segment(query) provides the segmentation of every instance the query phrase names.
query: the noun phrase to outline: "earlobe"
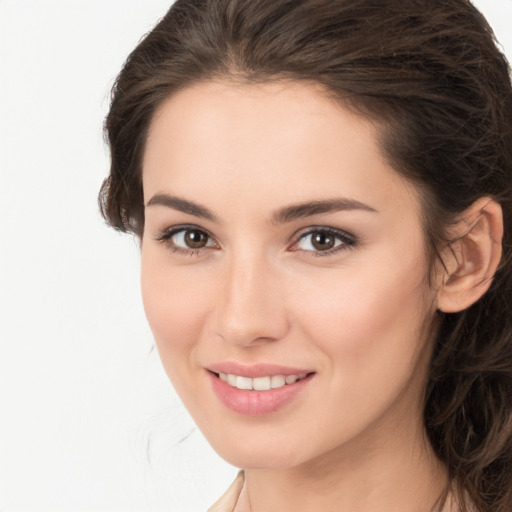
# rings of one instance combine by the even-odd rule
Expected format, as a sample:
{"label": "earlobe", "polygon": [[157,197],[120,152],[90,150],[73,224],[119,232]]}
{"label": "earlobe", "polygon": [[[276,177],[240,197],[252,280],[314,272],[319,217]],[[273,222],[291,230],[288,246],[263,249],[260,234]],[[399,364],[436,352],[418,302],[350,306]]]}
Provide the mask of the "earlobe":
{"label": "earlobe", "polygon": [[443,280],[438,290],[437,303],[439,310],[448,313],[459,312],[469,307],[483,296],[490,286],[501,259],[503,231],[503,218],[501,205],[487,196],[479,199],[463,212],[452,233],[452,242],[440,253],[443,260]]}

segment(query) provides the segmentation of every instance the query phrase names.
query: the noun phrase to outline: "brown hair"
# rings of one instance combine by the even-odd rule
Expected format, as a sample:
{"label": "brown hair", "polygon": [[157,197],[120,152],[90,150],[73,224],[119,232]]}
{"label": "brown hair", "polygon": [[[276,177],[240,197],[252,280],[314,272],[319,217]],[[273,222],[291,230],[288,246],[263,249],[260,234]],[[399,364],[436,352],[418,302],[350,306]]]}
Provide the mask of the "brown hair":
{"label": "brown hair", "polygon": [[331,94],[382,124],[381,144],[395,170],[413,182],[422,193],[425,231],[432,258],[447,241],[446,232],[451,221],[478,198],[489,195],[501,204],[505,226],[502,262],[486,295],[467,310],[452,314],[438,313],[438,330],[425,399],[424,421],[433,449],[444,463],[465,510],[464,495],[481,511],[504,512],[512,510],[512,93],[508,63],[496,46],[492,30],[481,14],[466,0],[179,0],[129,56],[113,88],[111,108],[106,121],[106,133],[111,151],[111,173],[103,184],[99,199],[102,213],[112,227],[142,236],[144,221],[141,163],[146,137],[154,113],[167,97],[194,83],[215,79],[253,83],[287,79],[319,82]]}

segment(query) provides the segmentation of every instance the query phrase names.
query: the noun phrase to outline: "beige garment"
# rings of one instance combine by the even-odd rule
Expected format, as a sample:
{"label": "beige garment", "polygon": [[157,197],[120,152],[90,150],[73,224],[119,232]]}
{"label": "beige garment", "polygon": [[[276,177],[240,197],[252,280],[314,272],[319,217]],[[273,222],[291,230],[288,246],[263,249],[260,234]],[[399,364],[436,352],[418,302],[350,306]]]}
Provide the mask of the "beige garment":
{"label": "beige garment", "polygon": [[244,474],[243,470],[241,470],[234,481],[228,489],[222,496],[213,506],[209,508],[207,512],[233,512],[239,498],[244,482]]}

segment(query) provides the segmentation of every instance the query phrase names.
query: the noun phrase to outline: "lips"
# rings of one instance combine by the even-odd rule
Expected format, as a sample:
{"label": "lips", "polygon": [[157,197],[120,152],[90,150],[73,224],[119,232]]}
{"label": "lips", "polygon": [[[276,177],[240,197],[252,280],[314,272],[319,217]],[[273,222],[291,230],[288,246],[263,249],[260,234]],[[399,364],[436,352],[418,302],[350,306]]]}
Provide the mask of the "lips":
{"label": "lips", "polygon": [[315,372],[301,368],[295,368],[271,364],[243,365],[231,362],[210,365],[207,369],[212,389],[221,402],[230,410],[243,415],[258,416],[274,412],[290,403],[306,389]]}
{"label": "lips", "polygon": [[224,363],[213,364],[208,366],[207,369],[212,372],[218,374],[222,373],[227,374],[233,374],[239,376],[253,378],[280,375],[286,376],[295,375],[308,374],[314,371],[310,369],[300,368],[295,368],[281,365],[260,363],[260,364],[245,365],[233,362],[222,362]]}

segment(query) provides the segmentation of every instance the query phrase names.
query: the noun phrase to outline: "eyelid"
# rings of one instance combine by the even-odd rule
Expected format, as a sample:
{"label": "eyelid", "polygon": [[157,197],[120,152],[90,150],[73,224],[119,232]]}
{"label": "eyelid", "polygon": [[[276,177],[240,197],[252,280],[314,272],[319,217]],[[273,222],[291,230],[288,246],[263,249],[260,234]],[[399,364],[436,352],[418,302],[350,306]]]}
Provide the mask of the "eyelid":
{"label": "eyelid", "polygon": [[[346,231],[341,229],[328,226],[317,225],[303,228],[295,233],[292,237],[294,240],[288,250],[294,252],[299,252],[307,253],[314,256],[325,256],[350,249],[357,245],[358,241],[357,237]],[[183,224],[169,227],[163,230],[155,236],[155,240],[164,244],[171,250],[178,253],[186,254],[197,255],[208,249],[219,249],[220,245],[214,236],[206,229],[194,224]],[[295,248],[301,240],[308,236],[320,232],[333,236],[343,242],[331,249],[323,251],[317,250],[307,250]],[[198,248],[185,248],[172,243],[172,237],[178,233],[186,230],[196,230],[204,233],[214,245]]]}
{"label": "eyelid", "polygon": [[[154,239],[158,242],[162,243],[175,252],[187,254],[197,254],[207,249],[218,248],[221,246],[216,239],[208,230],[193,224],[183,224],[181,225],[177,225],[166,228],[159,233],[155,235]],[[204,233],[214,244],[214,246],[207,246],[199,248],[186,248],[175,245],[171,240],[173,236],[182,231],[186,231],[189,230],[195,230]]]}
{"label": "eyelid", "polygon": [[[328,226],[309,226],[311,227],[304,228],[294,234],[293,237],[295,241],[293,242],[290,251],[300,251],[304,253],[309,253],[309,255],[320,256],[327,256],[342,251],[354,248],[358,242],[358,238],[345,230]],[[317,250],[294,249],[293,247],[297,246],[301,240],[308,236],[320,232],[321,232],[335,237],[343,242],[331,249],[323,251]]]}

